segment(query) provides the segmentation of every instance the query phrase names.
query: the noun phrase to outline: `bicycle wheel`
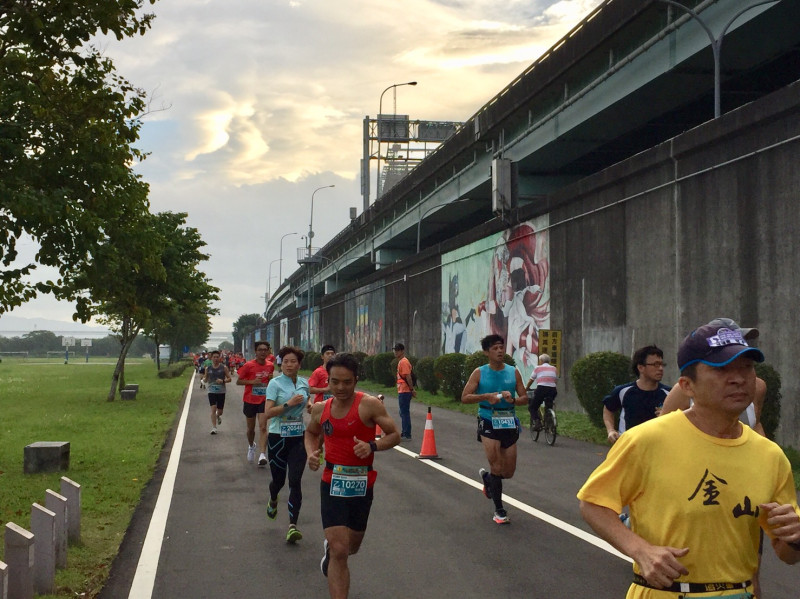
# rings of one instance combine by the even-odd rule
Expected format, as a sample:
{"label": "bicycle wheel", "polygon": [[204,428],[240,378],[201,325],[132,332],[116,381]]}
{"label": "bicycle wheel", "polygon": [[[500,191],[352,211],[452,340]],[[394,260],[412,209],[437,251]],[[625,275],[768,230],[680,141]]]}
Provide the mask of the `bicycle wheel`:
{"label": "bicycle wheel", "polygon": [[555,412],[551,409],[547,409],[544,416],[544,424],[545,438],[548,445],[553,446],[555,443],[557,435],[557,421]]}

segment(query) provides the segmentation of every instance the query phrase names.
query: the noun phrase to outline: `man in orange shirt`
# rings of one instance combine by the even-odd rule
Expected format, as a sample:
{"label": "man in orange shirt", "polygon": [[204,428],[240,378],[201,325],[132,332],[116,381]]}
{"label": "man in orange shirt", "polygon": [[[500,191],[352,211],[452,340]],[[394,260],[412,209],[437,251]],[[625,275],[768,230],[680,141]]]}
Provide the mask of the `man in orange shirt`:
{"label": "man in orange shirt", "polygon": [[401,343],[396,343],[393,349],[395,357],[399,359],[397,367],[397,375],[396,380],[401,421],[401,442],[406,441],[411,441],[411,428],[410,407],[411,399],[416,396],[416,392],[413,387],[411,374],[412,368],[410,362],[405,356],[405,346]]}

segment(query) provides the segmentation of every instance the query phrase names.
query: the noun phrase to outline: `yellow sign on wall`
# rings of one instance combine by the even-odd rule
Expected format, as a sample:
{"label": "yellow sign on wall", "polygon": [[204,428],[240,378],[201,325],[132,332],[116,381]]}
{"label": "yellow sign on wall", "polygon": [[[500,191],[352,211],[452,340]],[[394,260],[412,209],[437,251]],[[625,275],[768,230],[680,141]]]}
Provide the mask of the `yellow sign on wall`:
{"label": "yellow sign on wall", "polygon": [[539,329],[539,355],[547,353],[550,357],[550,364],[558,370],[559,376],[561,373],[560,366],[562,330]]}

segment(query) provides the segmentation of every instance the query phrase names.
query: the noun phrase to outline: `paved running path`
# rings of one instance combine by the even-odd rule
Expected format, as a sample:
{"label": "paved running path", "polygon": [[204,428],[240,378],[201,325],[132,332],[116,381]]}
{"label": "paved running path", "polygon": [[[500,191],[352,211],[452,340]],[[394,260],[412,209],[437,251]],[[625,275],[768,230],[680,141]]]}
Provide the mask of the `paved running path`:
{"label": "paved running path", "polygon": [[[351,558],[351,597],[476,597],[495,596],[585,599],[624,597],[630,577],[630,564],[593,536],[578,514],[575,491],[604,456],[605,448],[559,437],[555,447],[520,438],[517,476],[504,484],[512,525],[500,527],[491,522],[491,503],[484,498],[477,481],[477,469],[484,465],[483,451],[475,439],[475,417],[435,408],[433,414],[438,461],[418,460],[427,408],[415,402],[412,406],[413,442],[376,456],[378,476],[372,513],[362,550]],[[295,599],[327,597],[327,585],[318,568],[323,538],[319,514],[319,474],[307,470],[303,479],[304,501],[299,524],[305,538],[293,547],[285,543],[287,487],[282,493],[277,521],[268,521],[265,514],[269,470],[247,463],[240,387],[229,384],[225,415],[218,435],[210,435],[209,409],[205,391],[193,380],[190,405],[166,445],[182,443],[179,453],[165,450],[153,481],[146,490],[100,599],[252,598]],[[800,583],[800,568],[784,566],[767,547],[762,577],[766,599],[797,599]],[[387,396],[385,404],[398,423],[396,398]],[[143,554],[148,528],[163,522],[163,534],[151,533]],[[167,485],[174,479],[174,491],[157,499],[162,483]]]}

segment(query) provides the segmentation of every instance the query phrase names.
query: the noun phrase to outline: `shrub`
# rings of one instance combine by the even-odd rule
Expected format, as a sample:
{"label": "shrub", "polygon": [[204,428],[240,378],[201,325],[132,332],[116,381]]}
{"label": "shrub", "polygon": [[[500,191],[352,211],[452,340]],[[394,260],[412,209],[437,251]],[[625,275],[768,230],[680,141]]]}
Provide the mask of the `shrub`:
{"label": "shrub", "polygon": [[359,368],[359,372],[358,376],[359,380],[363,380],[366,378],[364,370],[364,360],[368,355],[364,352],[359,351],[357,352],[352,352],[352,354],[359,362],[360,367]]}
{"label": "shrub", "polygon": [[362,366],[365,380],[375,380],[374,373],[374,355],[366,355],[362,362]]}
{"label": "shrub", "polygon": [[434,362],[434,374],[440,381],[443,394],[453,397],[456,401],[460,400],[466,381],[464,377],[464,366],[466,358],[465,354],[457,353],[450,353],[437,357]]}
{"label": "shrub", "polygon": [[396,369],[392,370],[392,362],[395,358],[393,352],[384,352],[375,354],[373,364],[374,376],[373,380],[385,386],[394,386],[396,381]]}
{"label": "shrub", "polygon": [[193,366],[193,361],[190,359],[185,359],[171,364],[159,371],[158,372],[158,377],[166,379],[176,378],[182,375],[182,374],[188,367]]}
{"label": "shrub", "polygon": [[323,362],[321,354],[317,352],[313,351],[308,351],[305,355],[302,364],[302,368],[305,370],[310,370],[312,371],[321,366]]}
{"label": "shrub", "polygon": [[598,352],[587,355],[575,362],[570,372],[571,379],[580,403],[593,424],[601,428],[604,426],[602,417],[603,409],[602,399],[616,386],[631,381],[630,365],[631,360],[622,354],[615,352]]}
{"label": "shrub", "polygon": [[422,389],[433,394],[437,393],[440,387],[439,380],[434,373],[434,358],[430,357],[425,357],[418,360],[418,361],[414,368],[417,372],[418,382]]}
{"label": "shrub", "polygon": [[771,366],[765,363],[755,364],[756,375],[765,381],[767,389],[761,414],[761,422],[766,434],[769,439],[774,440],[776,432],[780,423],[781,397],[781,378],[778,372]]}

